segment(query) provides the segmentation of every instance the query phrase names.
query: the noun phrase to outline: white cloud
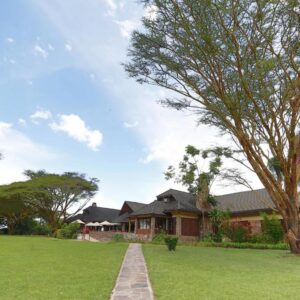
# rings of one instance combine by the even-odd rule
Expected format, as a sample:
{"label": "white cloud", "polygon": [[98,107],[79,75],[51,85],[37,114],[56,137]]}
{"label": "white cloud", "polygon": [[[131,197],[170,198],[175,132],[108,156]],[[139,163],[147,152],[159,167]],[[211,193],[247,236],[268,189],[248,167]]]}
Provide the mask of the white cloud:
{"label": "white cloud", "polygon": [[6,184],[15,181],[25,179],[23,173],[24,169],[43,169],[53,164],[53,160],[57,158],[57,155],[45,147],[34,142],[29,138],[18,130],[14,129],[12,124],[0,122],[0,153],[2,153],[4,157],[0,161],[0,184]]}
{"label": "white cloud", "polygon": [[59,115],[59,122],[57,123],[54,122],[49,125],[55,131],[61,131],[67,133],[71,137],[76,140],[87,145],[91,150],[97,151],[102,142],[102,137],[103,139],[102,133],[98,130],[91,130],[79,116],[74,114],[67,115]]}
{"label": "white cloud", "polygon": [[38,110],[31,115],[30,117],[33,123],[38,124],[39,124],[39,120],[47,120],[51,118],[52,116],[51,112],[47,110],[40,109]]}
{"label": "white cloud", "polygon": [[48,43],[48,48],[50,51],[54,51],[55,49],[52,44]]}
{"label": "white cloud", "polygon": [[48,52],[40,46],[41,45],[36,44],[33,49],[34,54],[38,56],[40,56],[46,59],[48,56]]}
{"label": "white cloud", "polygon": [[115,13],[118,7],[114,0],[104,0],[106,4],[108,7],[108,9],[106,13],[107,16],[113,16]]}
{"label": "white cloud", "polygon": [[25,125],[26,127],[27,123],[25,119],[21,118],[18,119],[18,124],[24,127]]}
{"label": "white cloud", "polygon": [[66,51],[71,52],[72,50],[72,46],[69,44],[65,44],[65,47]]}
{"label": "white cloud", "polygon": [[125,128],[132,128],[137,127],[139,123],[137,121],[133,122],[132,123],[128,122],[125,121],[123,124]]}
{"label": "white cloud", "polygon": [[139,23],[135,21],[131,20],[126,20],[122,21],[115,21],[115,22],[119,27],[121,34],[124,38],[129,38],[131,35],[132,31],[134,31],[139,25]]}
{"label": "white cloud", "polygon": [[9,43],[14,43],[15,40],[13,39],[15,38],[9,37],[5,40]]}

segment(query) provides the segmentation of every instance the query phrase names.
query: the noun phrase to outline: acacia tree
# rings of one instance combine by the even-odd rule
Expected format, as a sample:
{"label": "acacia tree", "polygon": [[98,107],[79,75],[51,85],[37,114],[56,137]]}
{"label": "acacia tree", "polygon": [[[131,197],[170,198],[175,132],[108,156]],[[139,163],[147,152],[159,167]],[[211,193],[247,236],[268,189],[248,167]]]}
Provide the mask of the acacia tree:
{"label": "acacia tree", "polygon": [[[264,0],[203,0],[199,1],[189,0],[144,0],[143,4],[156,6],[156,15],[149,19],[143,19],[143,29],[133,33],[129,53],[130,62],[124,66],[128,74],[139,82],[154,84],[176,93],[174,97],[164,99],[163,103],[175,109],[190,109],[198,116],[201,123],[214,126],[231,136],[238,150],[242,152],[248,162],[247,167],[256,173],[268,192],[283,220],[284,231],[292,252],[300,254],[300,233],[299,204],[297,185],[300,178],[300,147],[299,136],[300,96],[300,11],[298,1]],[[275,159],[282,173],[282,180],[268,168],[268,162],[271,158]]]}
{"label": "acacia tree", "polygon": [[[72,172],[68,172],[61,174],[48,173],[42,170],[34,172],[36,171],[27,170],[24,174],[30,179],[23,182],[16,182],[9,185],[3,186],[0,187],[0,195],[4,195],[2,199],[0,197],[0,212],[1,210],[1,199],[3,204],[7,199],[20,199],[25,207],[29,207],[40,217],[44,219],[51,227],[54,233],[60,224],[65,222],[70,217],[78,213],[90,200],[98,190],[98,180],[94,178],[88,179],[82,174]],[[74,209],[75,206],[75,210],[70,214],[70,209]],[[6,205],[10,206],[10,202],[6,201]],[[12,206],[10,210],[14,210]]]}
{"label": "acacia tree", "polygon": [[8,229],[8,234],[14,234],[16,226],[23,220],[34,215],[34,213],[30,206],[25,204],[25,203],[20,195],[15,195],[4,193],[1,187],[0,190],[0,224],[6,225]]}

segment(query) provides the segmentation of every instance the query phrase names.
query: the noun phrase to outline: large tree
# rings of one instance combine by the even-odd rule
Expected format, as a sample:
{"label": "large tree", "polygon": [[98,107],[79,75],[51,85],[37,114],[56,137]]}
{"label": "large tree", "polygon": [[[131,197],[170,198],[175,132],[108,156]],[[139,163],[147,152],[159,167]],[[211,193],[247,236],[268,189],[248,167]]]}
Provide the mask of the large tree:
{"label": "large tree", "polygon": [[98,189],[98,180],[94,178],[88,179],[82,174],[72,172],[68,172],[61,174],[48,173],[42,170],[40,171],[34,171],[28,170],[24,173],[29,179],[23,182],[16,182],[9,185],[3,186],[0,187],[0,196],[3,195],[0,199],[0,214],[1,212],[1,202],[10,207],[9,200],[12,199],[19,199],[25,207],[30,207],[36,214],[47,222],[51,227],[53,231],[59,228],[60,224],[66,221],[69,217],[78,213],[96,193]]}
{"label": "large tree", "polygon": [[[254,171],[267,190],[282,217],[286,237],[293,253],[300,253],[300,233],[299,202],[297,188],[300,177],[300,146],[299,135],[300,99],[300,15],[299,2],[295,0],[284,1],[278,0],[203,0],[199,1],[189,0],[144,0],[143,4],[155,6],[155,15],[147,19],[143,18],[143,28],[133,33],[129,54],[130,62],[125,65],[126,71],[139,82],[158,85],[171,91],[169,98],[162,102],[176,109],[190,109],[198,116],[201,123],[214,126],[232,137],[234,143],[248,161],[247,167]],[[272,158],[283,176],[278,176],[267,167]]]}

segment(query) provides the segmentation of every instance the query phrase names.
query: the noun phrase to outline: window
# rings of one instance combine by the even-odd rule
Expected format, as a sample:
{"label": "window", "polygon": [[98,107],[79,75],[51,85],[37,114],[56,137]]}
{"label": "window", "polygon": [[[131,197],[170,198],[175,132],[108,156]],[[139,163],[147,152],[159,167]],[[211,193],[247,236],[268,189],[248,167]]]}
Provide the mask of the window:
{"label": "window", "polygon": [[139,229],[150,229],[151,223],[151,219],[147,218],[148,219],[139,219]]}

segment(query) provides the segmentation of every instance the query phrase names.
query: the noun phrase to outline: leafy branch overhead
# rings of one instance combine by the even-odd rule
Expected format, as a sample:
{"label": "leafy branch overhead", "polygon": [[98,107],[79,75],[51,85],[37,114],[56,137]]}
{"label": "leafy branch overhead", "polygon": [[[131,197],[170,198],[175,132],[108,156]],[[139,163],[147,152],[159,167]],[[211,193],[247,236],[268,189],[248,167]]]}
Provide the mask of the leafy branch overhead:
{"label": "leafy branch overhead", "polygon": [[[241,1],[227,0],[203,0],[199,1],[189,0],[168,1],[162,0],[143,0],[143,5],[152,5],[156,7],[156,17],[151,19],[143,18],[143,28],[133,33],[128,55],[130,61],[124,65],[127,73],[139,82],[157,85],[171,91],[170,96],[162,100],[163,104],[176,109],[186,109],[195,113],[201,123],[216,127],[223,133],[231,137],[237,151],[247,160],[246,164],[242,161],[245,166],[256,174],[268,192],[283,220],[284,232],[293,252],[300,253],[300,230],[298,184],[300,177],[300,43],[299,1],[283,1],[279,0],[267,1],[245,0]],[[277,165],[271,164],[277,168],[270,168],[270,161],[274,157]]]}

